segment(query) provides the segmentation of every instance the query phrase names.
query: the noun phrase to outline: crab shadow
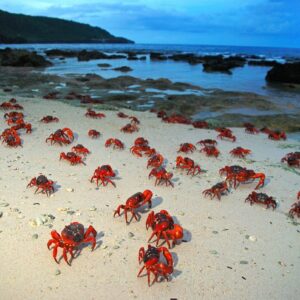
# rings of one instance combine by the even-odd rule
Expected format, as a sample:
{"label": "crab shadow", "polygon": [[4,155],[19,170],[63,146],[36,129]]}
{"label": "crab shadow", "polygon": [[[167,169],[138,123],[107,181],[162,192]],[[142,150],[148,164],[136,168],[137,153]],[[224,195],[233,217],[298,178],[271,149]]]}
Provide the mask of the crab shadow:
{"label": "crab shadow", "polygon": [[74,132],[73,135],[74,137],[73,142],[77,142],[78,141],[79,135],[78,134]]}
{"label": "crab shadow", "polygon": [[[74,258],[75,259],[81,255],[82,250],[90,245],[89,243],[83,243],[79,245],[74,253],[74,257],[70,257],[69,260],[69,265],[71,265]],[[92,252],[97,250],[101,245],[103,242],[99,239],[102,238],[104,236],[104,232],[98,232],[96,238],[96,245],[94,249]],[[59,263],[63,258],[63,256],[61,256],[58,261]]]}
{"label": "crab shadow", "polygon": [[[162,197],[156,197],[152,199],[152,204],[150,208],[148,206],[144,206],[139,208],[135,210],[135,213],[138,219],[137,221],[138,223],[141,219],[141,214],[145,214],[149,212],[156,207],[161,204],[163,200]],[[133,214],[127,224],[128,225],[134,220]],[[122,215],[124,214],[124,210],[121,214]]]}

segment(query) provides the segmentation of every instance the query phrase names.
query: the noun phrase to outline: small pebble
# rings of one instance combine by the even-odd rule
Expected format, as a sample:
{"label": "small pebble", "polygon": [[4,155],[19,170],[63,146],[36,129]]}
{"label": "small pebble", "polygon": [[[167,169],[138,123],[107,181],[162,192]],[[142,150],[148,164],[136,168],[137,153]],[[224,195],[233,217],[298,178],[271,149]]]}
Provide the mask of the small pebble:
{"label": "small pebble", "polygon": [[55,272],[55,274],[56,276],[61,274],[61,272],[58,268]]}
{"label": "small pebble", "polygon": [[134,237],[134,235],[131,231],[130,233],[129,231],[128,236],[130,238]]}
{"label": "small pebble", "polygon": [[56,209],[60,212],[66,211],[70,208],[65,208],[61,207]]}
{"label": "small pebble", "polygon": [[256,242],[257,240],[258,239],[254,236],[249,236],[249,240],[252,242]]}
{"label": "small pebble", "polygon": [[182,216],[186,215],[185,214],[183,211],[179,211],[178,214]]}
{"label": "small pebble", "polygon": [[117,245],[116,245],[112,247],[114,248],[112,249],[119,249],[121,247]]}
{"label": "small pebble", "polygon": [[33,234],[32,237],[32,239],[38,239],[38,234]]}
{"label": "small pebble", "polygon": [[94,206],[93,206],[88,210],[92,211],[96,211],[98,209]]}
{"label": "small pebble", "polygon": [[3,212],[1,210],[0,213],[0,219],[3,215]]}
{"label": "small pebble", "polygon": [[69,192],[74,192],[74,189],[72,188],[66,188],[66,191]]}
{"label": "small pebble", "polygon": [[248,261],[243,260],[239,262],[241,263],[239,264],[248,264]]}
{"label": "small pebble", "polygon": [[209,252],[214,255],[217,255],[219,253],[215,250],[210,250]]}
{"label": "small pebble", "polygon": [[2,201],[4,202],[0,202],[0,207],[5,207],[9,206],[9,203]]}

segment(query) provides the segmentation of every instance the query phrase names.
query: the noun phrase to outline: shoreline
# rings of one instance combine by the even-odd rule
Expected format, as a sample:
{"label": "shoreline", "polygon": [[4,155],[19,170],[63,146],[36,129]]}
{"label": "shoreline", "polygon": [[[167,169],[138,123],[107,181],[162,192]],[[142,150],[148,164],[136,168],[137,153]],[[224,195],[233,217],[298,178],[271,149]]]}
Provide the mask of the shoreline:
{"label": "shoreline", "polygon": [[[98,104],[94,104],[95,108],[113,110],[123,108],[127,108],[139,111],[146,111],[152,109],[163,110],[170,114],[181,114],[194,120],[206,120],[213,127],[219,126],[240,127],[246,122],[254,123],[259,128],[267,126],[273,129],[279,129],[291,132],[300,132],[300,109],[295,101],[291,101],[284,104],[271,97],[262,96],[252,93],[223,91],[219,89],[207,89],[186,83],[173,82],[165,78],[145,80],[126,75],[108,79],[92,74],[83,75],[61,76],[40,73],[28,68],[1,68],[0,81],[1,95],[8,98],[21,96],[34,97],[43,97],[48,94],[55,93],[53,97],[74,105],[81,105],[81,101],[73,96],[69,99],[69,94],[74,93],[85,98],[99,100]],[[28,73],[26,77],[22,76],[24,72]]]}
{"label": "shoreline", "polygon": [[[24,98],[17,96],[17,100],[24,106],[25,120],[33,124],[33,132],[29,134],[21,133],[24,144],[22,148],[10,149],[1,144],[0,151],[1,163],[7,174],[0,177],[2,189],[0,201],[10,204],[0,208],[4,215],[0,218],[1,229],[0,238],[6,243],[0,243],[2,258],[0,268],[0,293],[4,299],[80,299],[84,297],[91,299],[105,298],[146,299],[170,298],[187,299],[195,298],[236,299],[248,298],[297,299],[300,290],[298,282],[300,266],[298,250],[299,221],[286,216],[299,190],[299,175],[279,162],[287,152],[298,151],[300,144],[294,141],[271,141],[263,134],[253,136],[244,133],[243,128],[232,128],[237,138],[237,143],[217,140],[221,155],[218,159],[208,158],[197,151],[190,155],[206,172],[192,178],[174,168],[179,145],[184,142],[195,143],[201,139],[217,137],[214,130],[195,129],[189,126],[162,123],[154,114],[123,109],[121,111],[140,118],[140,131],[131,135],[121,133],[120,129],[127,121],[116,116],[117,111],[105,111],[106,118],[98,120],[84,118],[86,107],[76,107],[57,101],[47,101],[40,98]],[[153,211],[166,209],[184,229],[184,241],[170,250],[176,263],[172,281],[157,283],[148,288],[145,276],[137,279],[136,275],[140,267],[137,260],[138,249],[142,246],[146,247],[150,232],[145,229],[145,222],[148,212],[140,210],[141,221],[126,225],[123,217],[113,218],[113,210],[131,195],[148,188],[154,191]],[[202,192],[222,179],[217,171],[226,165],[238,164],[266,174],[266,184],[260,191],[274,197],[280,206],[274,211],[255,205],[251,206],[243,201],[254,189],[255,183],[245,184],[218,200],[203,197]],[[57,266],[46,246],[52,229],[60,230],[72,221],[79,221],[86,226],[92,224],[98,232],[99,246],[92,253],[88,247],[83,248],[80,255],[74,259],[70,268],[63,260]],[[135,138],[144,136],[167,160],[167,169],[174,173],[174,188],[154,185],[154,181],[147,178],[149,171],[145,167],[147,159],[134,157],[129,150]],[[70,166],[67,162],[59,161],[59,152],[68,150],[78,142],[86,146],[93,152],[86,160],[86,166]],[[88,180],[97,166],[110,163],[117,172],[116,188],[111,186],[98,188]],[[27,183],[41,172],[57,183],[57,191],[50,197],[41,194],[35,195],[33,189],[26,189]],[[51,132],[63,127],[70,127],[76,134],[76,139],[69,147],[49,146],[44,142]],[[231,157],[228,152],[238,145],[252,150],[253,154],[245,161]],[[105,140],[110,137],[120,138],[126,145],[124,152],[104,148]],[[43,214],[51,215],[56,218],[41,226],[32,227],[30,221]],[[46,125],[39,122],[44,115],[55,115],[61,122]],[[87,131],[92,128],[99,130],[102,134],[99,140],[91,140],[87,135]],[[0,95],[1,102],[9,99]],[[2,120],[1,133],[6,126]]]}

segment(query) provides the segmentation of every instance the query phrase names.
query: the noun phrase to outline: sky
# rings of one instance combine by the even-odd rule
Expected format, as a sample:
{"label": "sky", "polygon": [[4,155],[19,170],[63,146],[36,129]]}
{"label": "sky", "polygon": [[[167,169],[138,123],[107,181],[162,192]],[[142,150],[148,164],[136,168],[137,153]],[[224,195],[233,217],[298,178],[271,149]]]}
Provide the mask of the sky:
{"label": "sky", "polygon": [[285,47],[300,48],[300,0],[127,0],[121,1],[113,0],[0,0],[0,9],[11,12],[62,18],[101,27],[107,30],[114,35],[126,37],[138,43],[189,44],[255,46]]}

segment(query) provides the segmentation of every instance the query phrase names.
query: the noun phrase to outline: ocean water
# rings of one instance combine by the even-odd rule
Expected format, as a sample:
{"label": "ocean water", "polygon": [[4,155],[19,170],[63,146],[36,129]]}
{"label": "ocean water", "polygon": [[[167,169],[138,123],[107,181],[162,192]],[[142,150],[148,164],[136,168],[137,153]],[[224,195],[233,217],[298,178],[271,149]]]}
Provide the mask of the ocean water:
{"label": "ocean water", "polygon": [[[300,95],[299,91],[290,89],[286,90],[268,85],[264,79],[270,67],[252,66],[245,65],[244,67],[232,69],[232,75],[220,73],[209,73],[203,72],[201,64],[195,65],[191,65],[185,62],[176,62],[171,60],[165,61],[150,61],[148,56],[146,61],[129,61],[125,59],[111,60],[93,60],[86,62],[78,62],[76,58],[68,58],[64,60],[53,59],[54,66],[47,68],[44,72],[61,75],[95,73],[105,78],[109,78],[126,75],[142,78],[167,78],[173,81],[186,82],[210,89],[215,88],[231,91],[253,92],[261,95],[270,96],[274,102],[285,105],[291,105],[300,109]],[[168,54],[177,53],[192,53],[200,55],[210,54],[214,55],[218,54],[229,55],[243,54],[246,55],[258,55],[267,59],[274,59],[280,62],[284,62],[286,58],[300,58],[300,49],[286,48],[250,47],[224,46],[194,45],[168,45],[146,44],[27,44],[23,45],[9,45],[9,47],[30,49],[42,53],[46,50],[53,49],[86,50],[97,50],[109,53],[128,51],[138,51],[147,53],[156,51]],[[133,72],[123,73],[117,71],[101,69],[96,65],[100,63],[107,63],[111,64],[112,68],[123,66],[128,66],[132,68]],[[0,49],[8,46],[6,45],[0,45]]]}

